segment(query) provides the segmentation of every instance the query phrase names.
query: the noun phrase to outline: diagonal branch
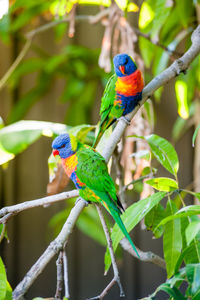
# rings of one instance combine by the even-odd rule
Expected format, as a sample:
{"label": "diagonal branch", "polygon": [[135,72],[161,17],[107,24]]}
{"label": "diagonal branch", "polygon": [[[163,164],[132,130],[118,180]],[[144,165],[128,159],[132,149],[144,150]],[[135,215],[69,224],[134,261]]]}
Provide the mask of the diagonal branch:
{"label": "diagonal branch", "polygon": [[14,300],[21,299],[21,297],[25,294],[36,279],[42,272],[51,259],[61,250],[62,250],[65,244],[68,240],[69,236],[72,232],[73,229],[80,214],[87,204],[87,202],[85,201],[78,201],[74,207],[71,211],[69,216],[66,221],[62,229],[57,237],[50,244],[41,256],[31,268],[27,273],[23,279],[18,285],[13,292],[12,299]]}

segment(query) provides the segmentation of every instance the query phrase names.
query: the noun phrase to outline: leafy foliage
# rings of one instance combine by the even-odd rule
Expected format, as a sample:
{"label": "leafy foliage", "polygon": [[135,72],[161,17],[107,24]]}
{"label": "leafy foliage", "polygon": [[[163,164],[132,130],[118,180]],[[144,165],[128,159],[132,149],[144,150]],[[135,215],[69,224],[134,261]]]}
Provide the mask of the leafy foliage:
{"label": "leafy foliage", "polygon": [[[33,87],[27,91],[14,103],[5,121],[7,126],[0,117],[0,164],[6,163],[23,151],[42,136],[52,137],[63,132],[72,132],[80,141],[92,144],[93,136],[90,131],[95,127],[90,125],[83,125],[91,122],[90,118],[99,82],[105,83],[109,75],[105,74],[97,65],[99,50],[93,50],[72,44],[62,47],[60,52],[54,54],[35,45],[32,48],[33,55],[23,60],[12,73],[8,80],[8,88],[12,91],[17,88],[24,77],[34,74],[35,80]],[[154,177],[153,170],[154,159],[149,168],[144,169],[142,175],[146,178],[145,183],[158,191],[130,206],[123,215],[122,218],[129,232],[144,218],[147,230],[151,230],[154,237],[163,239],[163,253],[166,263],[168,280],[159,286],[153,294],[146,299],[154,299],[160,291],[166,292],[170,298],[179,299],[190,299],[197,300],[200,296],[200,222],[197,216],[200,212],[200,205],[186,205],[183,198],[190,194],[200,200],[200,193],[195,193],[188,190],[181,190],[178,177],[179,161],[176,151],[170,142],[155,134],[145,136],[136,136],[147,142],[150,149],[146,155],[137,152],[138,157],[151,161],[152,156],[174,178],[166,177]],[[146,69],[145,73],[146,81],[162,72],[168,65],[170,61],[180,56],[176,49],[180,42],[186,50],[190,43],[190,33],[197,22],[196,11],[200,1],[177,0],[173,1],[161,0],[143,0],[139,13],[139,29],[141,33],[139,39],[139,47]],[[14,0],[10,6],[9,13],[0,20],[0,38],[4,43],[10,44],[12,36],[17,36],[20,42],[24,40],[22,32],[26,31],[26,26],[35,29],[35,24],[40,24],[40,20],[62,21],[66,14],[70,12],[74,4],[110,7],[111,0],[70,0],[30,1]],[[172,134],[175,142],[191,127],[196,107],[195,99],[199,97],[200,85],[199,69],[200,65],[200,58],[196,57],[186,74],[182,74],[176,79],[174,91],[176,95],[178,116]],[[67,108],[63,122],[67,124],[36,121],[19,121],[26,116],[30,109],[50,91],[53,83],[60,79],[64,81],[63,89],[59,96],[59,105]],[[90,205],[81,215],[76,225],[82,232],[102,245],[106,245],[103,231],[95,208]],[[11,299],[12,290],[7,281],[5,268],[0,258],[0,299]],[[57,234],[74,204],[73,200],[67,202],[66,209],[58,213],[51,219],[50,224]],[[125,18],[128,11],[139,11],[137,4],[126,0],[116,0],[117,5],[124,11]],[[114,250],[116,250],[123,236],[118,227],[114,225],[111,236],[113,241]],[[55,27],[54,33],[57,42],[66,32],[68,24],[60,24]],[[50,175],[54,178],[57,162],[50,156],[49,163]],[[154,117],[146,102],[146,110],[149,122],[153,125]],[[105,257],[105,269],[108,270],[110,263],[110,257],[107,249]],[[180,293],[180,286],[185,281],[188,286],[185,294]],[[161,99],[163,87],[154,93],[156,100]],[[140,191],[144,188],[143,176],[132,183],[140,182]],[[192,142],[194,146],[200,125],[194,133]],[[179,269],[183,263],[184,267]]]}

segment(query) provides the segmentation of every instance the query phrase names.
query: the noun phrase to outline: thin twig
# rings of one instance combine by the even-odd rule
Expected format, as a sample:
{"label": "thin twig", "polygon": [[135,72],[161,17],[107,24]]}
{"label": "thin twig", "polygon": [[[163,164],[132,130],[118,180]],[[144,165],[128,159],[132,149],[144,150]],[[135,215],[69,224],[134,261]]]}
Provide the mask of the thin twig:
{"label": "thin twig", "polygon": [[123,238],[120,242],[120,244],[123,248],[125,250],[133,256],[138,259],[144,262],[149,262],[155,264],[163,269],[166,269],[166,265],[164,259],[159,256],[155,254],[150,251],[146,252],[144,252],[138,248],[136,246],[136,248],[138,252],[140,257],[137,256],[135,252],[132,248],[130,244],[126,238]]}
{"label": "thin twig", "polygon": [[[124,297],[125,296],[122,285],[121,284],[118,270],[117,265],[114,254],[114,251],[112,245],[112,241],[110,237],[109,231],[104,218],[101,208],[98,204],[95,204],[96,207],[100,218],[101,222],[106,238],[111,258],[114,275],[114,277],[111,281],[101,293],[100,295],[89,299],[103,299],[107,293],[112,287],[115,283],[117,283],[119,287],[120,291],[120,297]],[[105,273],[104,275],[106,275]]]}
{"label": "thin twig", "polygon": [[11,66],[8,70],[4,75],[0,81],[0,91],[6,83],[9,78],[14,71],[25,56],[27,53],[30,47],[32,42],[32,38],[31,38],[27,40],[23,48],[20,53],[15,60]]}
{"label": "thin twig", "polygon": [[58,258],[56,262],[57,270],[57,283],[55,297],[56,300],[62,300],[62,296],[63,282],[63,251],[61,250],[59,254]]}
{"label": "thin twig", "polygon": [[49,196],[42,198],[34,200],[28,201],[14,205],[5,207],[0,210],[0,217],[4,217],[0,219],[0,223],[6,223],[8,219],[9,218],[13,215],[15,215],[22,211],[32,208],[42,206],[46,207],[53,203],[75,197],[77,197],[79,194],[78,190],[72,190],[72,191],[60,193],[55,195]]}
{"label": "thin twig", "polygon": [[3,224],[3,226],[0,237],[0,244],[3,239],[5,234],[6,228],[6,224]]}
{"label": "thin twig", "polygon": [[[66,17],[59,20],[53,21],[48,23],[33,30],[27,33],[26,36],[28,39],[33,37],[38,34],[46,31],[60,24],[64,23],[68,23],[70,21],[70,17]],[[108,15],[110,11],[110,8],[107,8],[93,16],[91,15],[81,15],[75,16],[75,21],[77,22],[82,21],[86,21],[90,23],[91,24],[95,24],[99,22],[100,20]]]}
{"label": "thin twig", "polygon": [[113,157],[115,169],[116,171],[116,178],[118,179],[119,189],[118,196],[119,194],[120,202],[121,202],[124,209],[128,208],[127,207],[127,205],[124,191],[124,182],[123,169],[120,163],[121,156],[121,152],[117,149],[114,153]]}
{"label": "thin twig", "polygon": [[68,299],[70,297],[69,288],[68,271],[68,262],[66,252],[64,249],[63,254],[63,258],[64,274],[64,279],[65,293],[65,297]]}

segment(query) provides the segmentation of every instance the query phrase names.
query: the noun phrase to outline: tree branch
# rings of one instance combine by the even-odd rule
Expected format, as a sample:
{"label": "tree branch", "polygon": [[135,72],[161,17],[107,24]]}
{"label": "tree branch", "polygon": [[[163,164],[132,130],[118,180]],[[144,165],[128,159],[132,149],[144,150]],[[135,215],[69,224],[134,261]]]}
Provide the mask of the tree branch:
{"label": "tree branch", "polygon": [[49,196],[42,198],[34,200],[28,201],[11,206],[9,206],[5,207],[0,210],[0,217],[3,217],[0,219],[0,223],[1,223],[5,224],[10,217],[17,214],[22,211],[32,208],[42,206],[46,207],[53,203],[55,203],[59,201],[64,200],[75,197],[79,196],[79,194],[78,190],[72,190],[72,191],[60,193],[55,195]]}
{"label": "tree branch", "polygon": [[93,297],[87,300],[92,300],[97,299],[102,300],[115,283],[118,283],[120,291],[120,297],[124,297],[125,295],[121,283],[118,270],[117,265],[114,254],[114,251],[112,245],[112,241],[110,237],[109,231],[104,218],[101,208],[98,204],[94,205],[96,206],[100,219],[102,225],[106,238],[111,258],[114,275],[114,277],[111,281],[101,293],[101,294],[95,297]]}
{"label": "tree branch", "polygon": [[68,264],[67,255],[65,249],[64,250],[63,255],[63,259],[64,275],[64,279],[65,293],[65,297],[68,299],[70,297],[69,288],[68,271]]}
{"label": "tree branch", "polygon": [[159,256],[155,254],[150,251],[146,252],[141,251],[140,249],[136,247],[137,250],[139,254],[140,258],[139,258],[133,250],[130,244],[126,238],[123,238],[120,242],[120,244],[123,248],[125,250],[131,254],[131,255],[140,260],[144,262],[149,262],[157,265],[162,268],[166,270],[166,265],[164,259]]}
{"label": "tree branch", "polygon": [[[23,279],[16,288],[13,293],[13,299],[20,299],[24,295],[40,273],[42,272],[48,263],[53,257],[57,253],[63,248],[65,242],[67,241],[79,215],[87,204],[82,198],[81,200],[77,202],[75,206],[72,210],[68,218],[61,231],[57,237],[48,247],[42,255],[38,260],[31,268]],[[154,78],[143,90],[143,97],[139,104],[127,117],[130,119],[134,116],[142,104],[160,87],[165,84],[170,80],[174,78],[182,72],[185,72],[191,63],[200,52],[200,24],[192,35],[192,45],[188,50],[181,58],[177,60],[169,67],[159,75]],[[107,162],[112,154],[124,131],[127,125],[121,118],[118,123],[106,144],[101,154],[102,154]],[[144,262],[148,259],[144,257]],[[150,260],[155,263],[155,259]]]}
{"label": "tree branch", "polygon": [[58,258],[56,262],[57,270],[57,282],[55,298],[57,300],[62,300],[62,296],[63,280],[63,250],[61,250],[59,254]]}
{"label": "tree branch", "polygon": [[31,268],[27,273],[24,278],[17,286],[13,292],[12,298],[13,300],[17,300],[22,299],[22,297],[28,290],[35,280],[42,272],[51,259],[63,248],[65,244],[68,240],[69,236],[72,232],[73,229],[80,214],[87,204],[87,202],[82,200],[77,202],[76,203],[76,204],[72,210],[71,211],[62,229],[54,241],[50,243],[50,244],[41,256],[37,261]]}

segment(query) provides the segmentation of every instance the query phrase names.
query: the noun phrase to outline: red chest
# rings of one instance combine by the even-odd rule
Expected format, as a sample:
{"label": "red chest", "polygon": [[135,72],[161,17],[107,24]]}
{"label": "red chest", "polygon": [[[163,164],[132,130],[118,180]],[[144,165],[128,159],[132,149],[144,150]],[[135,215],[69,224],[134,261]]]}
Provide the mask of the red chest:
{"label": "red chest", "polygon": [[123,95],[128,96],[132,96],[136,94],[141,92],[144,86],[142,75],[140,70],[136,70],[133,74],[123,77],[118,77],[118,79],[116,83],[116,92]]}
{"label": "red chest", "polygon": [[70,177],[73,172],[76,171],[78,162],[78,158],[77,158],[76,154],[74,154],[69,157],[65,159],[62,159],[62,164],[65,170],[65,171],[69,177]]}

